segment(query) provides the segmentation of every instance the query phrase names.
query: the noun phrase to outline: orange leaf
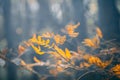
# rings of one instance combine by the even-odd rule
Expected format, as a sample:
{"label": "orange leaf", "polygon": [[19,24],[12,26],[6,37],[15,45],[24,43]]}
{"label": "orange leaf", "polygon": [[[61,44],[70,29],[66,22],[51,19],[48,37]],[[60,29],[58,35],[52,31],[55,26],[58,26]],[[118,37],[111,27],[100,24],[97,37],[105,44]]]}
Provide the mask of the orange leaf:
{"label": "orange leaf", "polygon": [[61,36],[58,34],[54,36],[54,39],[57,44],[62,44],[60,45],[64,44],[64,43],[66,40],[66,36],[64,35],[65,36]]}
{"label": "orange leaf", "polygon": [[43,34],[42,33],[42,37],[48,38],[52,38],[54,35],[54,33],[47,32]]}
{"label": "orange leaf", "polygon": [[20,45],[18,47],[18,53],[20,54],[24,53],[25,49],[26,51],[25,47],[24,47]]}
{"label": "orange leaf", "polygon": [[101,39],[103,37],[102,32],[100,29],[100,28],[97,27],[96,29],[96,33]]}
{"label": "orange leaf", "polygon": [[37,63],[38,63],[42,62],[34,56],[33,60]]}
{"label": "orange leaf", "polygon": [[[67,34],[71,37],[77,37],[79,33],[74,31],[76,30],[75,29],[81,24],[79,23],[75,25],[71,24],[68,24],[65,28]],[[65,31],[64,30],[64,32],[65,32]]]}
{"label": "orange leaf", "polygon": [[84,42],[83,42],[86,46],[93,47],[95,46],[91,39],[84,39]]}
{"label": "orange leaf", "polygon": [[20,64],[24,66],[25,65],[27,64],[23,61],[25,60],[21,60]]}

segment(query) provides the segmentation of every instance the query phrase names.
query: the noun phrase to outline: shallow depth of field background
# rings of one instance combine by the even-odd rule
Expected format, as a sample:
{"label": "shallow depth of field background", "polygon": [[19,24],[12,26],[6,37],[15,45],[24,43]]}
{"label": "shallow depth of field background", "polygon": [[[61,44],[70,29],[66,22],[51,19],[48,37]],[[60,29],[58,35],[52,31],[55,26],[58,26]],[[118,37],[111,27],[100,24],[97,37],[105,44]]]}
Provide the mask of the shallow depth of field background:
{"label": "shallow depth of field background", "polygon": [[[100,27],[103,33],[105,41],[106,40],[116,39],[115,40],[116,42],[120,42],[120,0],[0,0],[0,49],[6,48],[6,47],[11,50],[13,50],[14,54],[17,52],[17,47],[20,43],[22,41],[27,39],[31,37],[33,33],[35,33],[39,34],[47,31],[56,33],[60,31],[61,27],[62,28],[69,23],[71,23],[75,24],[79,22],[81,23],[79,28],[77,28],[77,30],[80,34],[77,40],[80,41],[87,37],[91,37],[93,36],[95,27]],[[20,73],[20,69],[16,68],[13,64],[8,63],[9,65],[4,66],[1,60],[0,62],[0,80],[37,80],[37,78],[32,74],[28,72],[24,72],[23,74]],[[24,58],[29,61],[31,60],[30,55],[25,55]],[[13,53],[11,53],[6,56],[10,59],[13,59],[14,57],[10,55]],[[72,49],[74,49],[74,46],[71,46]],[[74,44],[75,46],[78,44]],[[72,42],[75,43],[75,41]]]}

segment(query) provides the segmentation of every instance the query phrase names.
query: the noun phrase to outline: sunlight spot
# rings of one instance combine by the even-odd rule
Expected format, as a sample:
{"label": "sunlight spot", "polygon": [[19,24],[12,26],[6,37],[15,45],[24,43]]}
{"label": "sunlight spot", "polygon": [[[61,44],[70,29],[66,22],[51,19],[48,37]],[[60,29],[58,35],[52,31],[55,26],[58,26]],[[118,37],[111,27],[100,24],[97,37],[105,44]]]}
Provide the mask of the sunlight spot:
{"label": "sunlight spot", "polygon": [[52,15],[56,17],[61,23],[62,20],[62,15],[63,15],[60,4],[56,3],[51,6]]}

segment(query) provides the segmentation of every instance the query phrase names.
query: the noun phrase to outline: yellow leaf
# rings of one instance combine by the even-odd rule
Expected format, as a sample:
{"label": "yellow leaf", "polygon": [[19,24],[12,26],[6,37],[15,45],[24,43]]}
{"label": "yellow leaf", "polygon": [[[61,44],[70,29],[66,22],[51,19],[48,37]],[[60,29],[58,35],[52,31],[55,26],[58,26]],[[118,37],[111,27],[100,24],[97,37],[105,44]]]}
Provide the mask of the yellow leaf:
{"label": "yellow leaf", "polygon": [[54,35],[54,33],[47,32],[43,34],[42,33],[42,37],[48,38],[52,38]]}
{"label": "yellow leaf", "polygon": [[41,61],[35,57],[33,59],[36,63],[40,63]]}
{"label": "yellow leaf", "polygon": [[64,43],[66,40],[66,36],[64,35],[65,36],[61,36],[58,34],[54,36],[54,39],[57,44],[62,44],[60,45],[64,44]]}
{"label": "yellow leaf", "polygon": [[29,40],[30,42],[35,43],[37,42],[37,39],[36,34],[33,34],[33,37],[30,39]]}
{"label": "yellow leaf", "polygon": [[47,46],[50,42],[50,40],[48,38],[45,43],[46,43]]}
{"label": "yellow leaf", "polygon": [[66,47],[65,50],[66,56],[69,60],[71,57],[71,53],[70,52]]}
{"label": "yellow leaf", "polygon": [[45,53],[43,52],[42,52],[40,47],[41,46],[37,47],[33,45],[31,45],[34,50],[37,54],[42,55]]}
{"label": "yellow leaf", "polygon": [[57,46],[55,44],[54,48],[62,57],[66,58],[66,55],[64,51]]}

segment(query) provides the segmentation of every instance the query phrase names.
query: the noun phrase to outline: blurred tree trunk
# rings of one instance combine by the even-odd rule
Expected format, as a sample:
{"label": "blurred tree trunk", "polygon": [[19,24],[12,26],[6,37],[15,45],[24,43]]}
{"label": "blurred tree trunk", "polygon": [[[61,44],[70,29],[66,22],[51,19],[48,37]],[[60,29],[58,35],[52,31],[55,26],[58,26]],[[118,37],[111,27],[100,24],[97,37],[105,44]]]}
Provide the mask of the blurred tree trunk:
{"label": "blurred tree trunk", "polygon": [[119,33],[120,35],[119,30],[120,32],[119,25],[119,14],[117,10],[115,2],[117,1],[115,0],[98,0],[99,12],[99,22],[98,22],[100,27],[101,27],[102,30],[105,38],[108,39],[119,39]]}
{"label": "blurred tree trunk", "polygon": [[84,9],[83,0],[72,0],[73,2],[72,1],[75,11],[74,9],[75,13],[74,11],[75,15],[74,13],[75,18],[74,16],[74,22],[80,22],[81,23],[79,28],[78,26],[78,29],[80,33],[79,37],[78,35],[79,40],[81,40],[85,38],[86,38],[87,35],[86,30],[86,22],[84,14],[85,10]]}
{"label": "blurred tree trunk", "polygon": [[[11,29],[10,17],[11,11],[10,13],[11,9],[10,0],[3,0],[3,9],[4,15],[3,13],[4,17],[4,24],[5,36],[7,40],[8,44],[8,47],[9,49],[13,47],[14,46],[12,46],[14,41],[13,41],[12,37],[15,36],[10,34],[14,34],[13,33]],[[7,68],[7,76],[8,80],[16,80],[16,69],[14,65],[10,63],[6,64],[8,65]],[[8,52],[8,56],[6,57],[11,58],[11,57]]]}

